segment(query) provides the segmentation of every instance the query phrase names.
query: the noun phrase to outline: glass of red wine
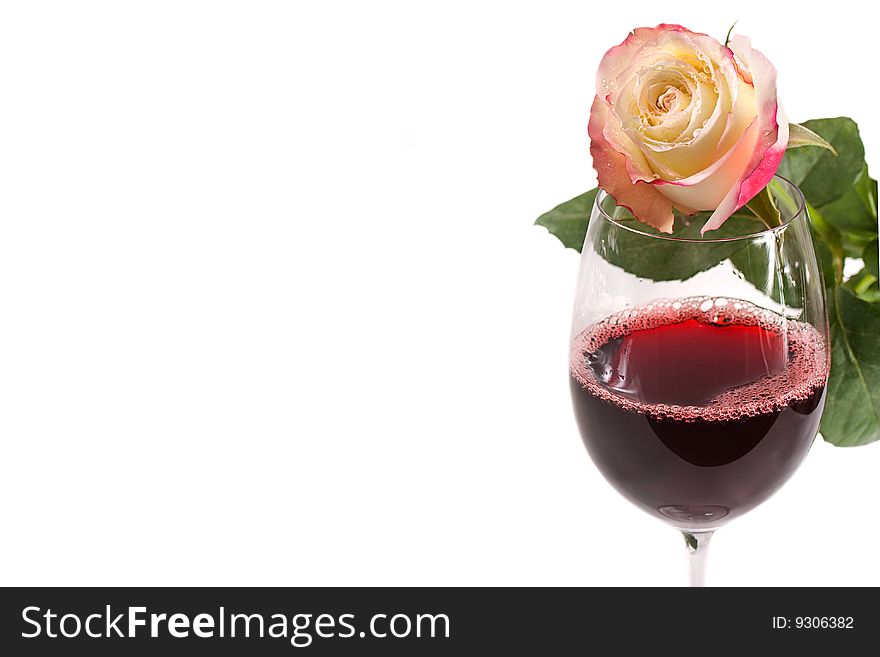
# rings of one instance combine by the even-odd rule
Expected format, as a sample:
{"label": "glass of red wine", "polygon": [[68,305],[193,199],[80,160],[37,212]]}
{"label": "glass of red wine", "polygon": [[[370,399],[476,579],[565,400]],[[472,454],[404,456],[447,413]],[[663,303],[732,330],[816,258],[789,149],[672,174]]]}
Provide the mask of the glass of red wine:
{"label": "glass of red wine", "polygon": [[583,248],[574,312],[570,356],[570,382],[576,420],[588,453],[605,478],[630,502],[683,532],[690,557],[691,586],[704,585],[705,551],[715,529],[767,500],[793,473],[805,457],[817,433],[823,407],[830,358],[823,272],[815,253],[803,194],[791,183],[777,176],[769,185],[780,223],[771,229],[743,207],[716,231],[699,234],[708,214],[676,216],[673,234],[663,234],[640,222],[603,191],[597,195]]}

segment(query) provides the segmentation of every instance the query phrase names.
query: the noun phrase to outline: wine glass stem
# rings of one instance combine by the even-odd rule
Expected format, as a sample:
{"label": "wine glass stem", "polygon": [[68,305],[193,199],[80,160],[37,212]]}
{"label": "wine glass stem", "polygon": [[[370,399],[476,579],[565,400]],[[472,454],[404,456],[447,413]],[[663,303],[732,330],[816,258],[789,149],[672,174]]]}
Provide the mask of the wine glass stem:
{"label": "wine glass stem", "polygon": [[689,563],[690,583],[690,587],[705,587],[705,582],[706,562],[709,543],[713,535],[714,531],[694,532],[682,531],[687,546]]}

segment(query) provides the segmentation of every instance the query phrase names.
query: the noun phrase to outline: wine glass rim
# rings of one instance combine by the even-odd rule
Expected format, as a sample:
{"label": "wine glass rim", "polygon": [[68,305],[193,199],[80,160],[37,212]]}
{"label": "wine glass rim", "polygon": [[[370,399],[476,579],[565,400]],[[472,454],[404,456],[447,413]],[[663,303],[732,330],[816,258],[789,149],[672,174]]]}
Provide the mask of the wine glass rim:
{"label": "wine glass rim", "polygon": [[783,231],[791,222],[806,214],[806,201],[802,191],[790,180],[776,173],[773,178],[781,181],[794,192],[794,199],[797,205],[796,210],[784,221],[779,226],[769,227],[763,230],[748,234],[726,237],[696,239],[679,237],[667,234],[657,234],[647,233],[622,223],[608,214],[603,206],[602,200],[611,196],[606,190],[600,189],[595,200],[595,206],[604,218],[619,228],[648,238],[687,243],[707,244],[738,241],[759,238],[769,235],[774,235]]}

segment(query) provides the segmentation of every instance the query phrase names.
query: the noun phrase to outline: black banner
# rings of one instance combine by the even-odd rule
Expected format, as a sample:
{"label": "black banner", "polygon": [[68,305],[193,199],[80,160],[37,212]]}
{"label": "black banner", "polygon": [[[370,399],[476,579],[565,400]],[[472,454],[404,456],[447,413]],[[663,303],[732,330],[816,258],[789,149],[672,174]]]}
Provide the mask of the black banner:
{"label": "black banner", "polygon": [[517,654],[625,654],[652,644],[656,649],[713,651],[713,646],[764,654],[765,650],[800,648],[846,650],[877,644],[880,637],[875,589],[746,589],[348,588],[32,588],[2,590],[0,652],[6,655],[38,655],[73,654],[106,655],[159,654],[164,656],[205,654],[290,655],[447,655],[507,651]]}

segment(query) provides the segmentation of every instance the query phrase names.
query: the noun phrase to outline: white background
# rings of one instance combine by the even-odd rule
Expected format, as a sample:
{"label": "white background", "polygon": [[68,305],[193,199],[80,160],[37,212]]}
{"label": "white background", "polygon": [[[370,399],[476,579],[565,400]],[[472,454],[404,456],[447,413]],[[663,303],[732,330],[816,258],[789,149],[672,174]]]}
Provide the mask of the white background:
{"label": "white background", "polygon": [[[834,11],[775,3],[641,3],[627,3],[47,2],[4,4],[0,17],[0,466],[1,584],[222,585],[676,585],[684,582],[684,543],[675,532],[626,503],[591,465],[574,426],[567,387],[567,343],[577,257],[531,223],[538,214],[594,185],[586,133],[595,69],[603,52],[635,26],[674,21],[723,38],[732,20],[780,69],[780,95],[792,120],[847,114],[859,121],[874,172],[880,171],[880,130],[875,73],[877,20],[863,3],[834,2]],[[709,582],[719,585],[880,585],[880,445],[843,451],[818,441],[804,466],[773,500],[719,532],[712,545]]]}

